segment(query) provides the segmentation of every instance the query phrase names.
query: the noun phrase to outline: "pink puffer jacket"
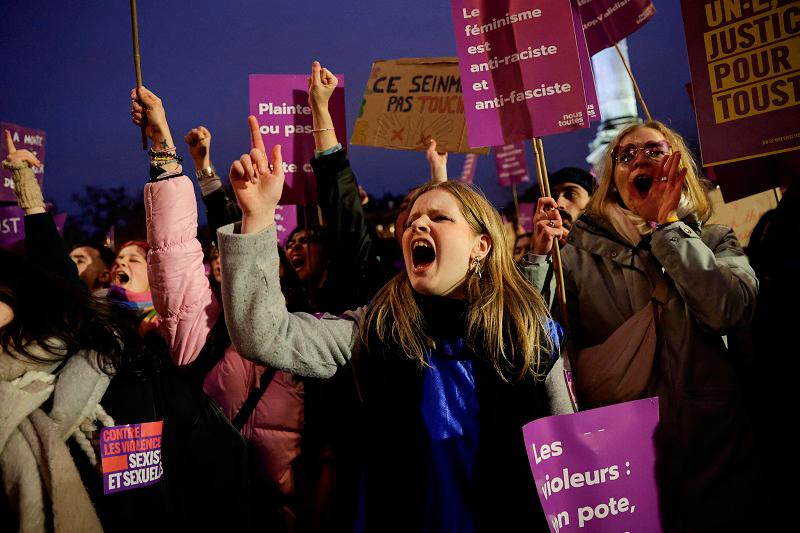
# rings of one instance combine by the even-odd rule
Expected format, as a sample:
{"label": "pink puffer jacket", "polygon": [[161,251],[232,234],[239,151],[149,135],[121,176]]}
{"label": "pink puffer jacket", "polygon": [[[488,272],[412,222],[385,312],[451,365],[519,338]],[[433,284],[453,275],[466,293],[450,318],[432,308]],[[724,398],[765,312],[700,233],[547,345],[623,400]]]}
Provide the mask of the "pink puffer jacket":
{"label": "pink puffer jacket", "polygon": [[[197,223],[197,208],[193,184],[185,175],[146,185],[144,190],[149,248],[148,273],[155,308],[162,319],[159,327],[169,346],[174,362],[178,365],[190,365],[198,356],[212,327],[221,317],[221,306],[212,291],[204,272],[202,247],[196,237]],[[256,451],[255,459],[261,475],[267,480],[275,483],[283,494],[291,494],[293,490],[292,464],[300,452],[301,431],[303,427],[303,385],[292,375],[278,371],[241,432]],[[258,386],[260,376],[266,369],[240,357],[232,344],[221,359],[205,378],[204,390],[219,406],[229,419],[233,419],[252,390]]]}

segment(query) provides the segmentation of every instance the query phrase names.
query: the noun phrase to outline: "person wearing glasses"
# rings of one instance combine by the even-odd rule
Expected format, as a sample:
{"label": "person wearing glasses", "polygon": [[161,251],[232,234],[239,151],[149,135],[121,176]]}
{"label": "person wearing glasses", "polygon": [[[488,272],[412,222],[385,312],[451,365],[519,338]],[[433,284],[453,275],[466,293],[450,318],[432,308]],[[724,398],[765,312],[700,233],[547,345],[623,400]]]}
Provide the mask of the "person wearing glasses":
{"label": "person wearing glasses", "polygon": [[[759,283],[732,229],[706,223],[712,211],[696,165],[681,136],[660,122],[652,121],[625,128],[614,140],[604,158],[598,184],[583,216],[573,224],[562,250],[573,372],[581,410],[644,397],[659,396],[660,422],[654,437],[664,531],[745,531],[759,507],[751,501],[747,487],[758,486],[759,472],[751,428],[742,401],[735,364],[726,348],[725,334],[748,326],[754,314]],[[541,198],[534,217],[533,251],[522,263],[528,278],[543,291],[553,242],[565,231],[555,199]],[[627,369],[619,371],[618,360],[625,351],[631,355]],[[602,380],[614,387],[598,386]]]}

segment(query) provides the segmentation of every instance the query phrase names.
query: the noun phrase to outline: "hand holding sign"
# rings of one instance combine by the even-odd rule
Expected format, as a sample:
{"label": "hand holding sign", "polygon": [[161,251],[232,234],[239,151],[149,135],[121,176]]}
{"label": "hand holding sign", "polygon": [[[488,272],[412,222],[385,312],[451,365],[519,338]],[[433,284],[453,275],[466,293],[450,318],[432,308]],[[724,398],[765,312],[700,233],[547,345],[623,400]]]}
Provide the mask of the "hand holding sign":
{"label": "hand holding sign", "polygon": [[161,150],[168,148],[174,148],[174,143],[169,129],[163,104],[160,98],[143,86],[131,90],[131,108],[132,122],[138,126],[145,127],[146,134],[151,140],[154,149]]}
{"label": "hand holding sign", "polygon": [[431,169],[431,181],[438,182],[442,182],[447,181],[447,166],[448,154],[446,151],[442,153],[437,152],[437,143],[432,137],[429,141],[429,145],[426,151],[426,157]]}
{"label": "hand holding sign", "polygon": [[284,180],[283,164],[280,145],[275,145],[272,150],[272,165],[268,162],[263,141],[256,118],[252,115],[248,117],[251,138],[251,150],[249,154],[243,154],[238,161],[234,161],[230,169],[230,180],[243,212],[241,233],[254,233],[260,231],[273,223],[275,219],[275,209],[281,197]]}
{"label": "hand holding sign", "polygon": [[555,239],[563,240],[569,232],[563,226],[563,222],[556,201],[549,197],[539,198],[533,220],[533,236],[531,242],[531,251],[537,255],[547,255],[551,253]]}
{"label": "hand holding sign", "polygon": [[41,166],[41,163],[35,155],[28,150],[16,150],[10,131],[6,129],[4,132],[8,155],[4,161],[4,164],[14,166],[18,166],[19,164],[26,163],[32,168]]}

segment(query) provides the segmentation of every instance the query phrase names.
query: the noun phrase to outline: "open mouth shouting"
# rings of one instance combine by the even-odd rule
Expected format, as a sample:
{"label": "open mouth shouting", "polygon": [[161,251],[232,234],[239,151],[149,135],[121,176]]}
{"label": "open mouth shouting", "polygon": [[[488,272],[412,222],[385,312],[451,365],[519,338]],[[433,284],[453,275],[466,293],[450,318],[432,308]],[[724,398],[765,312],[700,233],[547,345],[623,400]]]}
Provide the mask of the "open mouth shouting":
{"label": "open mouth shouting", "polygon": [[637,196],[642,199],[645,199],[648,195],[655,181],[652,175],[645,174],[642,174],[635,176],[630,185],[630,191],[632,196]]}
{"label": "open mouth shouting", "polygon": [[124,287],[130,280],[130,274],[124,271],[119,267],[114,273],[112,277],[114,283]]}
{"label": "open mouth shouting", "polygon": [[424,271],[432,265],[436,258],[436,252],[432,242],[423,239],[419,239],[411,243],[412,269],[414,273],[420,273]]}

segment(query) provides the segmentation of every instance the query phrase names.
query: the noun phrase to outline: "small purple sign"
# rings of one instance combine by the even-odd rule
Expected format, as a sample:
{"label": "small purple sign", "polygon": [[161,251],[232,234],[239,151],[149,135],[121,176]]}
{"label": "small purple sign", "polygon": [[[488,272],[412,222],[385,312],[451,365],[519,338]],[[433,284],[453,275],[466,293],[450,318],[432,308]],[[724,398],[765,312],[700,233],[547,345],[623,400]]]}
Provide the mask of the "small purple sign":
{"label": "small purple sign", "polygon": [[275,217],[278,241],[282,246],[286,247],[286,242],[290,234],[298,225],[297,206],[293,205],[279,205],[276,209]]}
{"label": "small purple sign", "polygon": [[151,485],[160,481],[163,476],[161,453],[163,421],[105,427],[101,430],[100,439],[104,495]]}
{"label": "small purple sign", "polygon": [[[45,132],[43,131],[10,123],[0,122],[0,134],[3,138],[0,142],[0,161],[4,160],[9,155],[5,140],[4,130],[9,130],[17,150],[26,149],[33,153],[42,163],[42,167],[34,168],[34,173],[41,189],[43,185],[43,181],[45,158]],[[0,167],[0,202],[16,202],[10,170]]]}
{"label": "small purple sign", "polygon": [[551,530],[555,532],[585,531],[617,533],[622,531],[653,532],[661,531],[655,475],[655,454],[653,435],[659,419],[658,398],[653,397],[566,415],[551,416],[528,423],[523,428],[524,439],[538,494]]}
{"label": "small purple sign", "polygon": [[463,166],[459,181],[463,183],[469,184],[473,183],[477,168],[478,154],[471,153],[466,155]]}
{"label": "small purple sign", "polygon": [[494,153],[498,182],[501,186],[507,186],[530,181],[527,166],[527,162],[524,149],[522,142],[518,142],[495,147]]}
{"label": "small purple sign", "polygon": [[[16,206],[7,206],[5,207],[0,207],[0,248],[12,251],[22,251],[20,247],[24,244],[25,237],[24,226],[24,218],[25,214],[24,210]],[[54,215],[54,221],[60,234],[63,234],[64,225],[66,220],[66,213]]]}
{"label": "small purple sign", "polygon": [[518,204],[519,213],[518,214],[518,223],[523,228],[526,233],[533,233],[533,217],[536,204],[523,202]]}
{"label": "small purple sign", "polygon": [[577,5],[585,34],[589,52],[591,56],[608,47],[612,46],[633,33],[646,23],[652,19],[657,11],[650,0],[572,0]]}
{"label": "small purple sign", "polygon": [[[250,113],[257,118],[264,143],[268,153],[274,144],[281,144],[286,178],[280,204],[297,204],[316,203],[316,183],[310,161],[314,155],[315,146],[312,131],[312,112],[308,102],[308,86],[307,75],[280,75],[250,74],[249,79]],[[346,129],[344,95],[344,76],[337,75],[339,83],[330,99],[329,107],[338,139],[344,144],[346,139]]]}
{"label": "small purple sign", "polygon": [[571,5],[568,0],[540,0],[525,2],[506,0],[452,0],[452,8],[470,146],[495,146],[589,127],[587,101],[580,55],[588,53],[579,47]]}

